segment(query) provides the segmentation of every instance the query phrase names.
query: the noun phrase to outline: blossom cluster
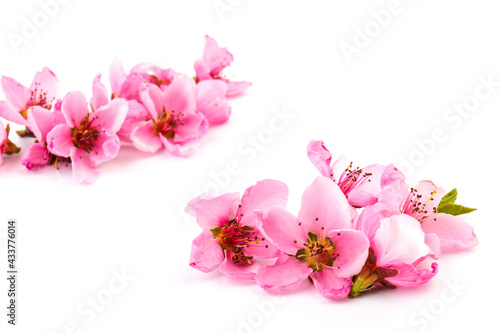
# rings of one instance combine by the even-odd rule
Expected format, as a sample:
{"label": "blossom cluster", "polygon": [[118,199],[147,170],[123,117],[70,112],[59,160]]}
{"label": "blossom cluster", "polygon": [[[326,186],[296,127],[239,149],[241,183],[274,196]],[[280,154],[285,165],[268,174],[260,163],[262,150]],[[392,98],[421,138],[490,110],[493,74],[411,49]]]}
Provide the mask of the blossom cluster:
{"label": "blossom cluster", "polygon": [[300,211],[297,216],[286,210],[288,191],[287,185],[277,180],[263,180],[245,190],[240,199],[239,193],[229,193],[216,196],[209,193],[203,194],[188,203],[185,211],[194,216],[203,231],[193,242],[189,265],[203,272],[211,272],[220,267],[220,272],[235,278],[252,280],[269,293],[280,293],[296,289],[306,280],[310,281],[322,295],[337,299],[355,296],[378,285],[390,288],[419,286],[433,278],[437,272],[437,262],[442,253],[472,248],[478,244],[473,228],[459,216],[475,210],[455,203],[457,196],[456,188],[449,192],[429,181],[422,181],[410,189],[403,173],[393,165],[385,166],[374,164],[360,169],[341,157],[333,163],[331,154],[321,141],[312,141],[307,148],[308,158],[321,173],[303,193]]}
{"label": "blossom cluster", "polygon": [[[115,158],[123,142],[128,142],[141,151],[155,153],[163,147],[167,152],[177,156],[185,156],[199,145],[199,141],[207,132],[209,126],[226,123],[232,114],[228,98],[242,93],[252,84],[248,82],[232,82],[224,76],[223,70],[233,62],[233,55],[225,48],[221,48],[214,39],[207,36],[203,56],[196,61],[194,67],[196,74],[193,79],[170,68],[166,69],[147,63],[139,63],[127,73],[118,59],[113,60],[110,70],[110,92],[101,82],[101,74],[96,75],[92,85],[92,96],[88,102],[82,92],[76,91],[61,95],[61,83],[53,72],[47,68],[36,74],[29,89],[10,77],[1,77],[1,84],[6,100],[0,102],[0,116],[6,120],[27,127],[17,133],[21,136],[34,138],[35,142],[22,153],[21,162],[27,169],[32,170],[49,165],[71,164],[74,178],[80,183],[94,183],[99,175],[97,165]],[[3,154],[10,155],[21,152],[8,138],[10,127],[8,123],[5,128],[0,121],[0,166],[3,161]]]}

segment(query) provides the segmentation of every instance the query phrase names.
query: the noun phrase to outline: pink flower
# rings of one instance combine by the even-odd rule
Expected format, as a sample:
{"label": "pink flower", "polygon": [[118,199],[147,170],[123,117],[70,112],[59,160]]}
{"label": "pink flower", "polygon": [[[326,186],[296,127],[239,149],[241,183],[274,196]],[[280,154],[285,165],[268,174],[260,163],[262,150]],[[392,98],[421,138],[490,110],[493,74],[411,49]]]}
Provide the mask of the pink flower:
{"label": "pink flower", "polygon": [[186,211],[197,218],[197,222],[204,230],[192,243],[190,266],[204,272],[210,272],[221,266],[221,272],[236,278],[253,279],[257,270],[261,265],[253,258],[275,258],[280,254],[275,246],[266,239],[256,227],[254,210],[266,212],[273,207],[286,207],[288,192],[286,184],[273,180],[264,180],[246,189],[240,200],[239,193],[231,193],[215,196],[204,194],[192,200],[186,207]]}
{"label": "pink flower", "polygon": [[38,72],[35,77],[29,89],[25,87],[12,78],[6,77],[2,77],[1,84],[7,101],[0,101],[0,116],[8,120],[18,124],[28,126],[27,115],[28,109],[33,106],[37,106],[51,110],[53,102],[60,93],[60,82],[52,71],[45,67],[42,72]]}
{"label": "pink flower", "polygon": [[66,123],[65,122],[63,114],[57,110],[53,112],[38,106],[34,106],[27,110],[28,126],[35,136],[37,141],[25,150],[21,158],[21,164],[25,166],[28,170],[33,170],[44,166],[51,165],[58,167],[58,163],[70,164],[70,159],[66,157],[57,156],[51,153],[47,148],[47,134],[57,125]]}
{"label": "pink flower", "polygon": [[444,251],[454,251],[472,248],[478,244],[478,240],[471,226],[460,217],[445,213],[439,212],[438,206],[446,192],[443,188],[436,186],[432,181],[421,181],[416,187],[409,190],[404,191],[399,188],[387,187],[380,196],[380,201],[386,203],[394,214],[402,213],[413,217],[418,220],[423,231],[427,234],[434,234],[439,238],[440,248]]}
{"label": "pink flower", "polygon": [[208,121],[204,115],[196,112],[196,89],[194,81],[188,78],[178,78],[163,91],[158,87],[152,84],[146,84],[141,93],[141,99],[146,109],[149,113],[149,119],[145,121],[138,123],[131,133],[131,140],[135,147],[142,151],[154,153],[163,146],[170,153],[179,156],[184,156],[194,149],[198,144],[198,140],[205,135],[208,129]]}
{"label": "pink flower", "polygon": [[429,281],[437,272],[437,263],[429,263],[427,259],[433,257],[433,252],[426,243],[433,241],[426,238],[417,220],[407,215],[396,215],[387,217],[390,213],[389,209],[383,204],[379,203],[373,206],[366,207],[356,221],[356,228],[366,234],[370,241],[370,249],[368,258],[361,272],[353,278],[353,285],[349,297],[356,297],[360,292],[371,289],[377,282],[389,288],[418,286]]}
{"label": "pink flower", "polygon": [[0,122],[0,165],[4,164],[3,163],[3,154],[10,155],[16,154],[20,152],[21,149],[19,148],[8,139],[8,137],[10,130],[10,126],[8,123],[5,129],[1,121]]}
{"label": "pink flower", "polygon": [[215,40],[208,36],[205,36],[206,40],[206,43],[202,58],[195,62],[195,69],[197,76],[197,81],[212,80],[220,80],[227,83],[227,96],[235,96],[241,94],[252,85],[250,82],[232,82],[225,78],[222,72],[225,68],[229,66],[233,60],[233,55],[225,48],[220,48]]}
{"label": "pink flower", "polygon": [[390,186],[398,186],[398,184],[404,183],[404,175],[392,165],[386,166],[375,164],[362,168],[354,167],[352,162],[348,165],[343,156],[331,164],[332,155],[324,145],[322,141],[316,141],[312,140],[309,144],[307,149],[308,157],[320,172],[324,176],[329,178],[336,182],[352,206],[357,208],[372,205],[377,202],[377,198],[383,187]]}
{"label": "pink flower", "polygon": [[345,298],[349,293],[351,285],[351,277],[358,273],[364,265],[368,254],[369,242],[364,233],[352,229],[349,204],[338,186],[328,178],[320,176],[307,188],[302,197],[302,205],[297,218],[282,208],[272,208],[267,215],[259,214],[259,227],[268,238],[284,253],[273,266],[267,266],[260,269],[255,278],[257,283],[268,292],[275,293],[296,289],[304,280],[310,278],[323,296],[337,298]]}
{"label": "pink flower", "polygon": [[92,183],[96,181],[99,174],[96,165],[115,158],[120,148],[120,140],[116,134],[123,122],[129,106],[126,101],[118,98],[105,105],[101,106],[94,112],[89,111],[85,96],[79,92],[73,92],[66,95],[61,106],[65,123],[55,126],[47,135],[47,148],[51,154],[71,159],[73,171],[73,176],[78,182],[87,183]]}

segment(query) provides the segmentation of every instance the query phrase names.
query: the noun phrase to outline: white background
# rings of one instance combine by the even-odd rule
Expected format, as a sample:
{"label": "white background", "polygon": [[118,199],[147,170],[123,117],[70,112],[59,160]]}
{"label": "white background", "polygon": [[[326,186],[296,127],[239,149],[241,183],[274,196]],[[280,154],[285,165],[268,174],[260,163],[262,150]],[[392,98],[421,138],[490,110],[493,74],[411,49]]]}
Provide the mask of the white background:
{"label": "white background", "polygon": [[[463,1],[400,0],[399,11],[381,31],[372,30],[371,40],[347,61],[341,49],[342,42],[354,45],[358,29],[375,28],[371,12],[386,9],[391,1],[220,1],[233,7],[221,16],[214,8],[212,0],[186,1],[124,1],[70,0],[16,53],[7,36],[12,33],[20,35],[24,17],[30,20],[42,10],[37,1],[0,1],[0,74],[13,77],[28,87],[35,73],[48,65],[64,83],[66,91],[83,90],[88,96],[94,75],[102,71],[106,85],[109,62],[118,55],[127,69],[140,62],[148,61],[192,75],[194,62],[201,54],[206,33],[233,52],[236,61],[227,73],[254,84],[243,97],[232,99],[233,116],[227,125],[211,128],[193,158],[178,159],[164,153],[149,155],[125,146],[116,159],[101,166],[102,177],[92,187],[74,184],[69,168],[49,168],[31,173],[19,164],[19,157],[7,158],[0,170],[0,231],[5,236],[7,218],[17,218],[19,242],[18,327],[6,325],[7,281],[0,282],[1,332],[220,332],[297,332],[327,330],[341,333],[362,332],[461,332],[495,326],[499,271],[498,164],[500,86],[464,118],[446,111],[474,95],[482,76],[500,82],[499,5],[491,0]],[[310,284],[276,301],[253,283],[233,280],[217,272],[206,275],[188,266],[191,241],[201,232],[194,220],[182,213],[183,205],[213,181],[210,173],[220,175],[221,192],[242,191],[260,179],[271,178],[286,182],[290,188],[289,210],[297,214],[303,189],[318,175],[306,156],[306,146],[311,139],[322,139],[335,156],[345,154],[358,165],[400,163],[411,158],[415,169],[407,175],[410,185],[427,178],[448,189],[459,188],[458,202],[479,209],[465,218],[474,226],[481,244],[471,251],[447,255],[440,260],[439,273],[429,284],[414,289],[372,292],[353,300],[335,301],[322,297]],[[106,300],[108,285],[123,268],[133,279],[93,316],[77,314],[93,296]],[[295,114],[269,138],[269,126],[277,111]],[[428,142],[434,130],[441,129],[446,139],[427,145],[427,155],[420,151],[416,142]],[[229,163],[239,163],[236,174],[224,179],[221,173]],[[2,269],[6,271],[6,240],[0,238]],[[249,140],[260,135],[265,142],[252,149]],[[24,148],[31,142],[13,136],[15,142]],[[420,311],[429,311],[427,320]]]}

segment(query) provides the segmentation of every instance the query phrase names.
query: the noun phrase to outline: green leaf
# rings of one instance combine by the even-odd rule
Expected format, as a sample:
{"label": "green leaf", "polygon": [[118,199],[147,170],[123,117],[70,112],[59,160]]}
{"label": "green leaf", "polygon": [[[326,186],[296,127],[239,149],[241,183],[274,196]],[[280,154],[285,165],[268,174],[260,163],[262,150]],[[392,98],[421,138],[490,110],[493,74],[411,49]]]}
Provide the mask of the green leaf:
{"label": "green leaf", "polygon": [[441,205],[450,204],[454,204],[457,198],[458,192],[456,188],[455,188],[442,197],[442,198],[438,206],[438,210]]}
{"label": "green leaf", "polygon": [[455,216],[465,214],[472,212],[476,210],[475,208],[471,208],[456,204],[452,203],[447,203],[442,205],[440,204],[437,209],[437,213],[443,213]]}

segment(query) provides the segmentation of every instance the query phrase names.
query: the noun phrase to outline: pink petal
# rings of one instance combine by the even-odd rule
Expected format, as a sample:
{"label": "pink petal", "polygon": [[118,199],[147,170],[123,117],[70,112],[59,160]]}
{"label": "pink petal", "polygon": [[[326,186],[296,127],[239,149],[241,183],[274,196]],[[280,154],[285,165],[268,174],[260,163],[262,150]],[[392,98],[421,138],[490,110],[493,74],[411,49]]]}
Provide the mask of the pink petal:
{"label": "pink petal", "polygon": [[[163,112],[164,106],[164,99],[165,99],[163,91],[155,85],[151,84],[147,84],[143,86],[140,92],[141,100],[146,109],[155,121],[158,119],[159,114]],[[164,110],[167,111],[172,111],[170,110]]]}
{"label": "pink petal", "polygon": [[[28,108],[28,104],[31,104],[31,91],[12,78],[3,76],[1,82],[4,93],[6,99],[12,103],[12,105],[17,112],[25,110]],[[10,120],[2,115],[1,116],[9,120]]]}
{"label": "pink petal", "polygon": [[[6,143],[8,136],[5,128],[2,122],[0,120],[0,147],[1,147]],[[0,151],[0,155],[3,155],[3,151]]]}
{"label": "pink petal", "polygon": [[203,137],[207,133],[209,124],[207,120],[203,114],[199,113],[189,113],[181,118],[181,124],[178,125],[175,130],[175,135],[173,139],[172,138],[172,143],[178,143],[180,144],[191,141],[198,140]]}
{"label": "pink petal", "polygon": [[230,65],[233,60],[233,55],[225,48],[220,48],[215,40],[209,36],[205,36],[206,38],[206,43],[202,59],[204,63],[208,66],[211,75],[215,75],[220,73],[224,68]]}
{"label": "pink petal", "polygon": [[254,280],[257,272],[262,266],[259,262],[254,261],[250,264],[243,262],[236,264],[231,260],[233,253],[228,251],[224,260],[220,267],[220,272],[234,278],[250,280]]}
{"label": "pink petal", "polygon": [[338,299],[346,298],[350,292],[351,282],[351,278],[342,278],[337,276],[335,269],[329,269],[325,268],[320,272],[315,272],[311,274],[311,276],[315,285],[318,290],[323,296]]}
{"label": "pink petal", "polygon": [[253,213],[257,209],[265,213],[270,209],[274,207],[281,208],[286,208],[288,197],[288,189],[287,185],[279,181],[267,179],[257,182],[257,184],[246,189],[241,198],[241,208],[240,213],[244,215],[240,220],[240,224],[255,227],[255,217]]}
{"label": "pink petal", "polygon": [[400,287],[414,287],[419,286],[427,282],[437,274],[437,263],[432,263],[431,269],[417,269],[414,265],[410,264],[404,264],[397,266],[391,268],[396,269],[399,271],[398,275],[388,278],[384,279],[394,285]]}
{"label": "pink petal", "polygon": [[194,140],[181,143],[177,144],[170,141],[171,140],[166,138],[162,135],[160,135],[160,139],[167,152],[175,156],[179,156],[182,157],[187,156],[197,149],[200,145],[199,141],[194,141]]}
{"label": "pink petal", "polygon": [[128,111],[124,121],[120,129],[117,133],[122,141],[132,142],[131,141],[130,137],[131,133],[137,124],[142,122],[146,120],[150,116],[149,113],[142,104],[134,100],[128,102]]}
{"label": "pink petal", "polygon": [[65,118],[67,125],[71,127],[78,127],[84,119],[88,116],[89,112],[85,96],[80,92],[73,92],[67,94],[64,98],[62,105],[62,112]]}
{"label": "pink petal", "polygon": [[94,161],[90,158],[90,154],[81,149],[78,149],[74,146],[71,151],[71,157],[73,173],[73,178],[78,182],[84,184],[91,184],[95,182],[99,177],[99,172],[96,168]]}
{"label": "pink petal", "polygon": [[128,103],[125,99],[119,98],[112,99],[113,100],[97,110],[97,111],[90,116],[90,120],[93,121],[93,125],[101,131],[108,133],[115,133],[119,131],[124,121],[128,111]]}
{"label": "pink petal", "polygon": [[478,244],[478,240],[471,226],[460,217],[441,213],[433,214],[423,220],[421,227],[426,234],[433,233],[439,237],[442,251],[454,251],[472,248]]}
{"label": "pink petal", "polygon": [[117,135],[113,133],[102,133],[100,137],[94,143],[95,147],[93,149],[89,154],[92,161],[96,164],[100,164],[115,158],[118,154],[121,147],[120,141]]}
{"label": "pink petal", "polygon": [[266,236],[282,251],[291,255],[295,255],[298,249],[302,248],[308,237],[305,228],[299,227],[297,219],[289,212],[281,208],[271,208],[267,214],[263,214],[262,212],[256,211],[258,228],[263,231]]}
{"label": "pink petal", "polygon": [[395,266],[403,264],[412,264],[420,258],[428,255],[430,251],[429,247],[425,243],[425,236],[420,227],[420,223],[415,219],[407,215],[403,214],[402,215],[392,216],[381,221],[379,229],[377,230],[373,241],[375,254],[377,259],[377,266],[382,267],[386,267]]}
{"label": "pink petal", "polygon": [[202,194],[189,202],[186,208],[186,212],[191,215],[196,217],[196,220],[200,227],[204,229],[212,229],[223,225],[235,218],[240,200],[239,193],[228,193],[218,196],[213,196],[210,194]]}
{"label": "pink petal", "polygon": [[130,73],[126,78],[118,94],[113,97],[119,97],[123,98],[127,100],[134,100],[141,101],[141,91],[144,87],[144,84],[148,83],[148,80],[145,80],[143,76],[138,74]]}
{"label": "pink petal", "polygon": [[250,256],[257,258],[267,259],[274,258],[278,257],[282,252],[274,245],[270,239],[261,233],[257,228],[252,231],[254,233],[253,236],[261,240],[256,243],[248,244],[249,246],[244,249],[245,255]]}
{"label": "pink petal", "polygon": [[331,153],[328,150],[324,145],[323,141],[318,141],[313,140],[309,144],[307,148],[307,153],[308,157],[313,164],[319,171],[322,175],[326,177],[333,178],[333,173],[332,169],[330,165],[332,157]]}
{"label": "pink petal", "polygon": [[51,70],[46,67],[42,71],[37,73],[33,81],[30,89],[32,92],[36,91],[36,98],[35,105],[39,98],[40,94],[43,92],[47,104],[51,104],[54,100],[60,96],[62,88],[61,82],[59,80]]}
{"label": "pink petal", "polygon": [[28,118],[28,122],[30,130],[34,133],[37,139],[41,143],[45,143],[47,134],[54,128],[54,113],[38,106],[30,108],[27,113]]}
{"label": "pink petal", "polygon": [[371,176],[368,176],[368,179],[351,190],[348,194],[348,200],[350,204],[356,207],[363,207],[377,203],[377,197],[381,190],[380,181],[383,173],[386,167],[378,164],[374,164],[363,168],[363,173],[371,173]]}
{"label": "pink petal", "polygon": [[246,91],[252,84],[251,82],[244,81],[238,82],[226,81],[227,85],[227,91],[226,95],[229,97],[232,97],[240,95]]}
{"label": "pink petal", "polygon": [[356,220],[354,225],[355,229],[363,232],[372,243],[375,236],[376,231],[380,226],[380,221],[390,216],[391,215],[389,209],[386,205],[381,203],[378,203],[372,206],[365,207],[362,212]]}
{"label": "pink petal", "polygon": [[313,232],[321,238],[325,237],[327,233],[331,230],[352,228],[349,205],[344,195],[337,185],[330,179],[319,175],[314,181],[303,193],[301,208],[298,215],[298,220],[302,223],[302,227],[308,232]]}
{"label": "pink petal", "polygon": [[265,290],[270,293],[276,294],[297,289],[303,281],[307,279],[307,278],[312,271],[313,270],[309,268],[307,263],[303,263],[292,257],[285,255],[281,255],[273,266],[266,266],[259,269],[255,277],[257,284]]}
{"label": "pink petal", "polygon": [[368,249],[370,245],[368,239],[362,232],[354,230],[333,230],[328,235],[333,241],[335,248],[334,252],[338,255],[333,264],[333,268],[335,271],[335,275],[341,278],[350,278],[360,272],[365,263],[368,256]]}
{"label": "pink petal", "polygon": [[183,114],[187,116],[196,112],[196,85],[193,79],[185,77],[183,77],[175,80],[165,91],[163,98],[163,106],[166,111],[170,111],[176,114]]}
{"label": "pink petal", "polygon": [[205,115],[210,124],[221,124],[227,122],[231,114],[231,108],[226,98],[227,86],[223,81],[217,80],[206,80],[198,83],[196,87],[197,111]]}
{"label": "pink petal", "polygon": [[112,63],[110,67],[109,78],[110,76],[110,81],[112,92],[115,97],[118,96],[119,93],[125,81],[127,76],[121,62],[118,58],[115,58]]}
{"label": "pink petal", "polygon": [[47,135],[47,147],[50,152],[55,155],[63,157],[70,157],[72,149],[75,148],[71,134],[71,128],[64,124],[60,124],[53,128]]}
{"label": "pink petal", "polygon": [[138,149],[145,152],[154,153],[163,146],[159,136],[154,133],[154,125],[152,121],[145,121],[138,124],[134,129],[131,134],[131,140],[134,146]]}
{"label": "pink petal", "polygon": [[28,126],[28,121],[22,117],[18,110],[13,106],[11,102],[7,101],[0,101],[0,117],[17,124]]}
{"label": "pink petal", "polygon": [[426,245],[430,248],[431,252],[431,254],[430,254],[432,258],[437,259],[441,256],[441,243],[439,238],[436,234],[432,233],[426,233],[425,236],[425,241]]}
{"label": "pink petal", "polygon": [[[426,211],[430,212],[434,211],[437,207],[442,198],[447,192],[441,187],[436,186],[433,182],[429,181],[420,181],[416,187],[417,194],[423,196],[418,200],[423,204],[422,208],[425,206],[425,210],[421,209],[421,211]],[[429,215],[422,212],[416,212],[410,214],[417,219],[421,221],[424,216]]]}
{"label": "pink petal", "polygon": [[[384,170],[380,180],[380,184],[382,188],[384,188],[388,186],[392,186],[397,187],[402,185],[400,184],[404,184],[406,178],[403,173],[399,170],[392,164],[390,164]],[[408,186],[405,183],[406,187]]]}
{"label": "pink petal", "polygon": [[101,74],[98,74],[94,79],[92,89],[93,96],[90,100],[90,104],[93,110],[97,110],[107,104],[109,101],[107,89],[105,87],[101,82]]}
{"label": "pink petal", "polygon": [[203,272],[210,272],[214,270],[223,262],[224,258],[224,253],[220,245],[209,230],[203,230],[199,236],[193,240],[192,244],[192,248],[190,258],[190,266],[195,268]]}
{"label": "pink petal", "polygon": [[207,80],[212,80],[212,79],[209,66],[202,60],[200,59],[195,62],[194,68],[197,76],[197,77],[200,81]]}
{"label": "pink petal", "polygon": [[47,166],[49,161],[48,160],[48,151],[44,144],[34,143],[25,150],[21,157],[21,164],[31,171],[41,167]]}

